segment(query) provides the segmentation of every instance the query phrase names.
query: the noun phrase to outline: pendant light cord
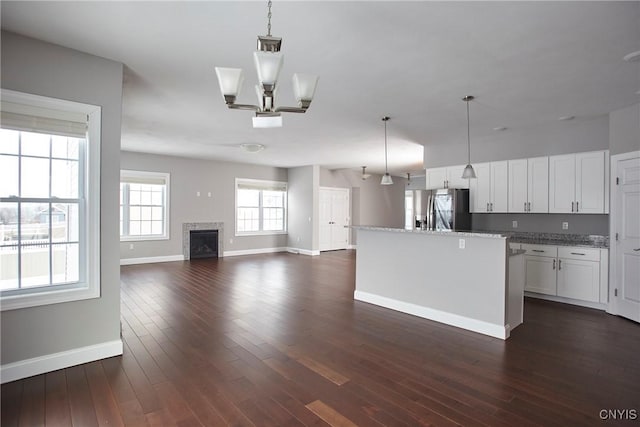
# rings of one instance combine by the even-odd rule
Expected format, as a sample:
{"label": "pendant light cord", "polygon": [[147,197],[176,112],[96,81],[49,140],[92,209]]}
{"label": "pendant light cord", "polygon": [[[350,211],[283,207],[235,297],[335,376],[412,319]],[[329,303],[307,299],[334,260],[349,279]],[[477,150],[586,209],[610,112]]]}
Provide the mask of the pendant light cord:
{"label": "pendant light cord", "polygon": [[470,159],[470,127],[469,108],[469,100],[466,101],[467,113],[467,123],[468,143],[468,164],[471,164]]}
{"label": "pendant light cord", "polygon": [[385,139],[385,174],[388,174],[387,155],[387,122],[388,118],[383,118],[384,123]]}
{"label": "pendant light cord", "polygon": [[270,0],[268,2],[268,13],[267,15],[268,19],[267,32],[267,36],[271,36],[271,22],[272,12],[271,14],[272,1]]}

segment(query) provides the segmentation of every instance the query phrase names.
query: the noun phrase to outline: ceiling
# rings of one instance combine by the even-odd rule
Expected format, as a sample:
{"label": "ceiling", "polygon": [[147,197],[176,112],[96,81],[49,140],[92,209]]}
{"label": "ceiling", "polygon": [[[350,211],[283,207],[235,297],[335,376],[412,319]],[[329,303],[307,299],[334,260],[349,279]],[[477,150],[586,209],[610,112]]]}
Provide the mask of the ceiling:
{"label": "ceiling", "polygon": [[[257,35],[266,33],[266,2],[239,1],[111,2],[1,1],[1,28],[124,63],[125,67],[122,142],[124,150],[226,160],[284,167],[318,164],[331,169],[368,167],[368,172],[384,171],[384,129],[381,117],[388,114],[389,169],[394,175],[422,169],[423,147],[432,144],[466,144],[466,111],[462,96],[469,94],[477,96],[471,105],[471,137],[489,137],[495,127],[506,126],[509,130],[555,122],[559,116],[596,117],[640,101],[640,63],[627,63],[621,58],[640,49],[640,2],[489,2],[275,1],[272,10],[272,34],[283,38],[284,65],[275,104],[295,106],[290,81],[294,71],[320,75],[315,99],[306,114],[285,114],[282,129],[252,129],[250,111],[228,111],[219,92],[214,66],[244,68],[245,82],[237,102],[254,103],[257,78],[251,61]],[[248,154],[238,147],[244,143],[264,143],[266,150]]]}

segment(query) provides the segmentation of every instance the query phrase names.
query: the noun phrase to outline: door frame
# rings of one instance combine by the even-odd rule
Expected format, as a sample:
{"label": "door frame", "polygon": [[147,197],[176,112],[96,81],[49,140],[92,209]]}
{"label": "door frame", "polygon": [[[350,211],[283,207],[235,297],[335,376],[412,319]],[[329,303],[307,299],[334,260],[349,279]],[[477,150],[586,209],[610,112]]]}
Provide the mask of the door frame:
{"label": "door frame", "polygon": [[610,156],[610,176],[609,185],[610,189],[609,194],[610,198],[609,209],[609,221],[610,239],[609,250],[610,254],[609,259],[609,282],[607,312],[614,315],[618,315],[618,297],[615,296],[614,291],[618,284],[616,280],[618,275],[617,267],[617,257],[619,256],[615,239],[615,232],[619,227],[617,215],[617,203],[620,191],[614,178],[618,176],[618,162],[622,160],[628,160],[636,158],[640,158],[640,151],[633,151],[631,152],[623,153]]}

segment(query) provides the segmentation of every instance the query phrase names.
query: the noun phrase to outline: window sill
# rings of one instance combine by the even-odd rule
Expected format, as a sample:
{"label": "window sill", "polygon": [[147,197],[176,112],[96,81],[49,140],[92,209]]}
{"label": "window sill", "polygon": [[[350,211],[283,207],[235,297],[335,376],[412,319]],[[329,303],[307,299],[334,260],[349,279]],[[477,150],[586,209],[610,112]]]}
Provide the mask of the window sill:
{"label": "window sill", "polygon": [[92,286],[86,285],[72,288],[62,289],[55,289],[9,296],[5,296],[0,299],[0,311],[4,311],[27,308],[46,305],[83,300],[96,298],[100,298],[100,291],[99,286],[95,285]]}
{"label": "window sill", "polygon": [[148,241],[170,240],[170,236],[136,236],[124,237],[120,236],[120,242],[126,242],[147,241]]}
{"label": "window sill", "polygon": [[289,233],[286,231],[264,231],[260,232],[250,232],[240,233],[236,232],[235,235],[236,237],[251,236],[258,236],[279,235],[286,235]]}

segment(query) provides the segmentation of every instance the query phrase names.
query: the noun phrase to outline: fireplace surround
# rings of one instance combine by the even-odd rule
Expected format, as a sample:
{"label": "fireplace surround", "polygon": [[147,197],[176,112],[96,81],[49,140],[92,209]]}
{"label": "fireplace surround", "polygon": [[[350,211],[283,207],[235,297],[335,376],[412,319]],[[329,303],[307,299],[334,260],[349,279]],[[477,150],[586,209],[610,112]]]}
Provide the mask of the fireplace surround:
{"label": "fireplace surround", "polygon": [[183,229],[183,255],[185,260],[191,259],[190,249],[191,245],[191,230],[217,230],[218,239],[217,252],[218,257],[224,257],[224,226],[223,222],[192,222],[190,223],[183,223],[182,227]]}

